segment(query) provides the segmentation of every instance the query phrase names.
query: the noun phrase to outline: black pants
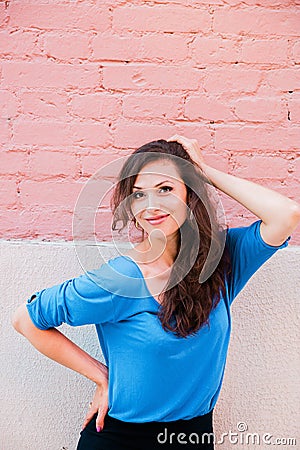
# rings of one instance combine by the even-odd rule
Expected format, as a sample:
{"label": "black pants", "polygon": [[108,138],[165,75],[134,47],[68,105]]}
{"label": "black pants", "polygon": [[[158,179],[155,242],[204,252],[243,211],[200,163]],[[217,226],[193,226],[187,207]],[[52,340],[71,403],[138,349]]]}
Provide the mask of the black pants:
{"label": "black pants", "polygon": [[125,422],[106,415],[104,421],[104,428],[98,433],[96,430],[96,414],[82,432],[79,440],[77,450],[151,450],[158,449],[163,450],[167,449],[172,450],[192,450],[196,449],[207,450],[214,450],[213,423],[213,410],[202,416],[196,417],[189,420],[179,420],[168,422],[153,422],[139,423]]}

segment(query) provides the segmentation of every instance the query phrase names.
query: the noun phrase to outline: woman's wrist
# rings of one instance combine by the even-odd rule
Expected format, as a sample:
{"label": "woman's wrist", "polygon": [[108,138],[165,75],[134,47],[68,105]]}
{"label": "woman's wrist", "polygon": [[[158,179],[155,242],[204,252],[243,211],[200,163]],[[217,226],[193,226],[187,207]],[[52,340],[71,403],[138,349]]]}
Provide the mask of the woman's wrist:
{"label": "woman's wrist", "polygon": [[205,177],[206,177],[210,184],[214,184],[211,177],[211,170],[215,170],[212,167],[203,162],[198,162],[196,161],[199,166],[201,169]]}
{"label": "woman's wrist", "polygon": [[99,386],[107,385],[108,381],[108,368],[104,364],[97,360],[94,360],[94,363],[96,367],[96,369],[92,376],[91,377],[87,377],[89,378]]}

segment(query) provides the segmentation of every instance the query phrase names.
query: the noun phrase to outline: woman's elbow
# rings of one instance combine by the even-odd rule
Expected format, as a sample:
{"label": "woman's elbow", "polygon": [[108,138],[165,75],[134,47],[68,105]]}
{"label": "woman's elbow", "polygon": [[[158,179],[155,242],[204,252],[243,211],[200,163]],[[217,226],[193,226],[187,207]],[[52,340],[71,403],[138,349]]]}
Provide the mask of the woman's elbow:
{"label": "woman's elbow", "polygon": [[15,330],[20,334],[24,334],[26,329],[28,329],[28,326],[34,326],[29,316],[26,306],[26,304],[21,304],[12,315],[11,320],[12,325]]}

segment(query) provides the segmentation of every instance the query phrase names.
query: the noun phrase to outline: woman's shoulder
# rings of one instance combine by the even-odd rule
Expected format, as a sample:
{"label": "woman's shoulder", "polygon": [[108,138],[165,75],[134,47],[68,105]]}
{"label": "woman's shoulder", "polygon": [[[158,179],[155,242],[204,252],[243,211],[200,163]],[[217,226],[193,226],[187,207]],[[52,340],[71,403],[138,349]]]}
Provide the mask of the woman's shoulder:
{"label": "woman's shoulder", "polygon": [[136,273],[136,269],[134,263],[129,259],[124,256],[116,256],[101,262],[98,268],[88,271],[87,270],[85,275],[98,284],[100,284],[104,289],[108,288],[114,284],[125,282],[128,282],[128,278],[138,278],[138,273]]}
{"label": "woman's shoulder", "polygon": [[113,294],[111,295],[126,297],[132,297],[133,292],[138,293],[143,288],[143,284],[141,282],[141,277],[138,269],[133,260],[124,255],[111,257],[109,260],[100,267],[101,275],[99,273],[101,280],[103,286]]}
{"label": "woman's shoulder", "polygon": [[106,276],[118,283],[123,282],[128,283],[128,281],[132,279],[136,279],[140,278],[138,269],[133,259],[125,255],[116,256],[111,258],[105,263],[101,267]]}
{"label": "woman's shoulder", "polygon": [[135,263],[133,258],[126,254],[122,255],[121,255],[113,257],[108,260],[106,264],[118,274],[125,275],[134,275],[136,272],[135,267]]}

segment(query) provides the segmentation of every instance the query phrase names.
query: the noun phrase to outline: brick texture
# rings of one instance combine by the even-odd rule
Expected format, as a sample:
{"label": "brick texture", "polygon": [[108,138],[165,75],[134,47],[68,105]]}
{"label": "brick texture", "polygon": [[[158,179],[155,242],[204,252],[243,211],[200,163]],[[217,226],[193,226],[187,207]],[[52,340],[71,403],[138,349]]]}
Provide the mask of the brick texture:
{"label": "brick texture", "polygon": [[[140,145],[152,140],[169,137],[175,133],[198,139],[206,162],[219,169],[247,179],[255,180],[299,202],[300,143],[300,2],[289,0],[172,0],[168,2],[139,0],[114,2],[110,0],[53,1],[17,0],[0,3],[0,176],[1,238],[72,240],[72,219],[76,202],[85,183],[102,167],[106,177],[111,180],[112,162],[125,157]],[[228,222],[248,224],[255,216],[227,197],[222,195]],[[109,226],[111,217],[106,200],[97,215],[97,237],[101,240],[111,240]],[[295,231],[291,245],[300,244],[300,231]]]}

